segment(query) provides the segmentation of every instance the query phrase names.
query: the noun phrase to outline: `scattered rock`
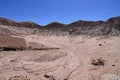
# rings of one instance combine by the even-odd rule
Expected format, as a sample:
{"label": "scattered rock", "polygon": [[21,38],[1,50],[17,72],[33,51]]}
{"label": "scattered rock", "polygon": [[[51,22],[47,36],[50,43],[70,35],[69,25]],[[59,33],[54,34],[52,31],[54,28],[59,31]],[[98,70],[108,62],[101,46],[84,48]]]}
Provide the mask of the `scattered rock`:
{"label": "scattered rock", "polygon": [[47,80],[55,80],[53,76],[51,75],[49,75],[45,74],[44,77],[47,78],[49,79]]}
{"label": "scattered rock", "polygon": [[102,44],[99,44],[99,46],[102,46]]}
{"label": "scattered rock", "polygon": [[17,60],[10,60],[10,62],[15,62]]}
{"label": "scattered rock", "polygon": [[115,65],[111,65],[114,67],[115,67]]}
{"label": "scattered rock", "polygon": [[104,61],[106,60],[100,59],[96,59],[98,60],[93,59],[91,63],[92,65],[97,66],[104,66],[105,65]]}

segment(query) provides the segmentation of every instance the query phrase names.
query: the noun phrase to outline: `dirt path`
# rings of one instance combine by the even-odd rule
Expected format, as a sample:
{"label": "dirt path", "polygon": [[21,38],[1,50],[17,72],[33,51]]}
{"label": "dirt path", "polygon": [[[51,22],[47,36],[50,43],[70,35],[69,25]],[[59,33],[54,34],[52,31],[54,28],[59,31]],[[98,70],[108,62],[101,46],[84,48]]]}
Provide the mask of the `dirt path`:
{"label": "dirt path", "polygon": [[[120,39],[118,38],[107,38],[103,39],[95,38],[72,37],[68,36],[49,36],[51,37],[38,36],[30,35],[32,36],[28,36],[24,37],[27,43],[28,46],[30,42],[34,42],[41,45],[41,44],[45,46],[45,47],[54,48],[56,47],[60,49],[49,50],[33,51],[32,50],[28,51],[15,51],[17,52],[12,51],[4,52],[0,52],[0,80],[4,80],[1,78],[8,78],[16,76],[22,77],[28,76],[26,77],[31,79],[29,80],[46,80],[50,78],[46,78],[45,75],[51,76],[56,80],[119,80],[120,70],[119,71],[120,63],[120,58],[119,60],[120,55],[119,51],[120,45],[117,45],[120,43]],[[102,46],[98,45],[101,44]],[[101,64],[102,62],[102,66]]]}

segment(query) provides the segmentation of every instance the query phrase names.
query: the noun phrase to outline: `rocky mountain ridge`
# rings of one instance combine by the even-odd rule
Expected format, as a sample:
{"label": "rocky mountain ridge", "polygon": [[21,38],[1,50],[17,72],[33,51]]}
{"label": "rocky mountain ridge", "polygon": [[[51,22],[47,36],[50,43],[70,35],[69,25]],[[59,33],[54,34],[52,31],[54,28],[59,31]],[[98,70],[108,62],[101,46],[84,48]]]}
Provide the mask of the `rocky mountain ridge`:
{"label": "rocky mountain ridge", "polygon": [[16,22],[12,20],[3,18],[0,18],[0,34],[6,34],[21,35],[21,34],[24,35],[34,34],[43,35],[88,35],[101,36],[108,35],[112,36],[116,36],[120,35],[120,16],[116,17],[113,17],[109,19],[106,21],[95,21],[97,22],[91,21],[85,21],[81,20],[68,24],[68,25],[57,22],[54,22],[44,26],[39,25],[33,22]]}

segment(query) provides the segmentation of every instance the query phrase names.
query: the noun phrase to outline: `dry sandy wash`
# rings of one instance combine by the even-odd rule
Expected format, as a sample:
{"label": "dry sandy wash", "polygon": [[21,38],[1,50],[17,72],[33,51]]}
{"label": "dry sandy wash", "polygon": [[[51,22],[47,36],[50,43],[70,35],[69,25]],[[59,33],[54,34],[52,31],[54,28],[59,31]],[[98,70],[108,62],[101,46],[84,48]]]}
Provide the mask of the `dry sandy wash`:
{"label": "dry sandy wash", "polygon": [[28,36],[11,36],[13,37],[17,37],[25,39],[27,46],[31,46],[30,45],[39,47],[43,47],[46,49],[38,50],[33,50],[13,51],[0,51],[0,80],[120,80],[120,38],[118,37],[95,37],[75,36],[42,36],[34,35],[30,35]]}

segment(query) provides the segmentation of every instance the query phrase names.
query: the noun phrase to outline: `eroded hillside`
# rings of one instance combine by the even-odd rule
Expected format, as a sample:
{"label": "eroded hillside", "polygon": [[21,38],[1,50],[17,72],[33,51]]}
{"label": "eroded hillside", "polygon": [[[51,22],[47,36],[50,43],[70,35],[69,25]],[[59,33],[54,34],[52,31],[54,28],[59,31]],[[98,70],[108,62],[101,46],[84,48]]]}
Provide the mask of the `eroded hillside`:
{"label": "eroded hillside", "polygon": [[120,33],[120,17],[113,17],[111,18],[106,21],[95,21],[97,22],[91,21],[85,21],[81,20],[68,24],[68,25],[56,22],[51,23],[45,26],[41,26],[33,22],[16,22],[8,19],[2,18],[0,18],[0,34],[6,34],[23,35],[27,35],[34,34],[47,36],[45,35],[57,35],[61,36],[60,35],[64,36],[69,35],[85,35],[102,36],[107,35],[114,36],[118,36]]}
{"label": "eroded hillside", "polygon": [[0,18],[0,80],[120,80],[120,68],[120,36],[119,38],[120,32],[120,17],[114,17],[112,18],[111,18],[106,21],[100,21],[96,22],[90,21],[81,21],[81,20],[67,25],[63,24],[57,22],[51,23],[45,26],[44,27],[32,22],[16,22],[8,19]]}

